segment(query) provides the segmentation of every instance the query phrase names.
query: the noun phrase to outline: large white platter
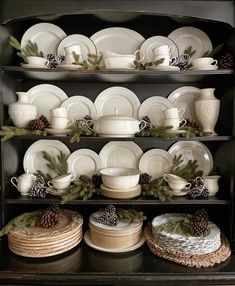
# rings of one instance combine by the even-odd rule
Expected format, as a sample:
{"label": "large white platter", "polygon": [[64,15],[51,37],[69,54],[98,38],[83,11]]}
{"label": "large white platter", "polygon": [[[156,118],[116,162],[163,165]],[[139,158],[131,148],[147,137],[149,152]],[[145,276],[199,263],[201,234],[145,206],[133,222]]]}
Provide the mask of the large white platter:
{"label": "large white platter", "polygon": [[92,35],[90,38],[95,44],[97,49],[97,52],[101,52],[107,50],[117,53],[122,54],[134,54],[135,51],[139,49],[141,45],[144,41],[144,37],[135,31],[130,29],[117,27],[110,27],[112,28],[107,28],[99,31]]}
{"label": "large white platter", "polygon": [[213,158],[211,153],[209,149],[203,143],[195,141],[179,141],[174,144],[170,147],[168,151],[172,156],[172,157],[182,155],[183,162],[181,166],[185,166],[189,160],[194,161],[192,160],[197,160],[198,168],[197,170],[199,170],[203,171],[203,176],[207,176],[212,169],[213,167]]}
{"label": "large white platter", "polygon": [[21,40],[21,48],[25,47],[29,40],[38,45],[38,50],[43,52],[43,56],[46,58],[48,53],[56,54],[59,43],[66,37],[66,33],[59,27],[53,24],[49,23],[39,23],[30,27],[24,34]]}
{"label": "large white platter", "polygon": [[175,107],[180,108],[184,108],[185,110],[184,114],[184,118],[189,118],[194,120],[197,121],[195,107],[195,101],[199,99],[200,95],[200,89],[196,87],[190,86],[185,86],[176,89],[172,92],[171,92],[167,98],[172,102]]}
{"label": "large white platter", "polygon": [[55,173],[50,170],[47,166],[48,162],[44,159],[42,155],[42,151],[46,151],[51,156],[55,157],[59,155],[61,151],[67,156],[71,155],[70,154],[70,151],[67,146],[58,140],[46,140],[42,139],[44,140],[39,140],[33,143],[27,150],[25,154],[23,159],[23,163],[24,171],[29,170],[29,172],[33,173],[37,173],[38,171],[39,170],[45,174],[49,173],[52,177],[56,177]]}
{"label": "large white platter", "polygon": [[191,60],[197,58],[202,57],[205,53],[209,51],[210,53],[212,50],[212,44],[210,39],[206,33],[199,29],[194,27],[181,27],[171,32],[168,36],[168,38],[169,38],[175,42],[178,47],[179,51],[179,55],[182,55],[187,48],[191,46],[193,50],[197,51],[194,54],[191,58]]}
{"label": "large white platter", "polygon": [[130,141],[112,141],[108,143],[101,149],[101,150],[99,154],[101,158],[102,162],[103,168],[112,167],[119,167],[136,168],[138,169],[140,159],[143,154],[143,152],[141,148],[135,143]]}
{"label": "large white platter", "polygon": [[123,253],[135,250],[139,248],[143,245],[145,241],[144,236],[141,237],[140,241],[136,244],[130,247],[124,248],[105,248],[98,246],[91,241],[89,230],[85,233],[84,238],[84,240],[86,244],[92,248],[103,252],[112,253]]}
{"label": "large white platter", "polygon": [[86,59],[88,54],[97,54],[96,47],[94,43],[87,37],[83,35],[79,34],[72,34],[74,35],[70,35],[63,39],[60,43],[57,50],[57,55],[65,55],[65,53],[64,48],[69,46],[76,45],[80,45],[81,49],[81,55],[83,59]]}
{"label": "large white platter", "polygon": [[137,96],[130,90],[124,87],[119,86],[115,86],[106,89],[101,92],[96,98],[94,103],[96,107],[97,111],[97,116],[111,115],[115,115],[117,110],[117,114],[120,115],[137,118],[137,113],[140,106],[140,102]]}
{"label": "large white platter", "polygon": [[167,151],[160,149],[152,149],[144,153],[140,160],[139,164],[139,168],[142,173],[147,173],[153,177],[151,178],[158,178],[162,177],[164,173],[169,173],[171,168],[173,164],[173,157]]}
{"label": "large white platter", "polygon": [[157,47],[161,46],[162,45],[166,45],[174,47],[174,49],[171,56],[174,57],[178,57],[179,55],[179,53],[177,45],[170,39],[166,37],[162,36],[153,36],[144,41],[140,48],[140,50],[144,52],[145,53],[145,57],[144,62],[150,62],[154,61],[154,55],[152,50]]}
{"label": "large white platter", "polygon": [[138,116],[139,120],[142,120],[143,117],[147,115],[150,119],[152,124],[156,126],[162,126],[164,121],[164,116],[163,112],[164,110],[169,108],[173,108],[174,106],[171,101],[163,97],[159,96],[154,96],[145,100],[141,105],[138,112]]}
{"label": "large white platter", "polygon": [[28,90],[28,92],[29,102],[37,106],[37,115],[39,116],[43,114],[44,115],[50,120],[51,116],[50,115],[50,110],[55,108],[60,107],[60,106],[64,100],[68,98],[66,94],[63,90],[56,86],[51,84],[41,84],[35,86]]}
{"label": "large white platter", "polygon": [[91,116],[94,120],[95,119],[97,115],[96,108],[94,104],[89,98],[82,96],[77,95],[79,96],[74,96],[70,97],[64,101],[61,105],[61,107],[65,107],[67,109],[68,113],[68,117],[71,119],[78,120],[82,118],[87,115]]}
{"label": "large white platter", "polygon": [[68,166],[68,171],[71,173],[75,174],[77,179],[80,175],[86,175],[90,177],[102,168],[102,164],[100,156],[95,152],[92,150],[84,148],[77,150],[70,155],[67,160]]}

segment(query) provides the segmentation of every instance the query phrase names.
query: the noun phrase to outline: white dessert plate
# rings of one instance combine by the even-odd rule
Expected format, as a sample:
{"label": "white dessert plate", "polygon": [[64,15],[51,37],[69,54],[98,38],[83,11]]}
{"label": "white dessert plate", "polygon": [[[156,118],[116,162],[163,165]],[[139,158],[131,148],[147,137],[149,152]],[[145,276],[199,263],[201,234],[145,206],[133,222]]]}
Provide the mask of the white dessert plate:
{"label": "white dessert plate", "polygon": [[112,28],[107,28],[99,31],[93,34],[90,38],[94,43],[96,45],[97,51],[97,52],[101,52],[106,50],[110,51],[124,55],[133,55],[135,51],[139,49],[141,45],[144,41],[144,37],[135,31],[130,29],[118,27],[110,27]]}
{"label": "white dessert plate", "polygon": [[62,64],[57,66],[58,69],[73,70],[78,70],[84,68],[80,65],[72,64]]}
{"label": "white dessert plate", "polygon": [[154,61],[154,55],[152,50],[155,48],[160,46],[163,45],[173,46],[174,48],[174,49],[171,56],[174,57],[178,57],[179,55],[179,53],[177,45],[170,39],[166,37],[162,36],[154,36],[145,40],[139,49],[145,53],[145,57],[144,62],[150,62]]}
{"label": "white dessert plate", "polygon": [[198,68],[192,66],[190,69],[193,70],[218,70],[218,66],[214,65],[204,65],[200,67],[196,67]]}
{"label": "white dessert plate", "polygon": [[180,68],[176,66],[152,66],[148,67],[148,70],[152,70],[167,71],[180,71]]}
{"label": "white dessert plate", "polygon": [[41,84],[35,86],[28,90],[29,102],[37,106],[37,114],[38,116],[42,115],[46,116],[49,121],[51,117],[50,113],[50,110],[55,108],[60,107],[61,103],[66,99],[68,98],[66,94],[63,90],[56,86],[51,84]]}
{"label": "white dessert plate", "polygon": [[77,178],[82,175],[86,175],[90,177],[102,168],[102,162],[100,157],[97,153],[92,150],[84,148],[77,150],[70,155],[67,160],[68,166],[68,172],[71,173],[75,174]]}
{"label": "white dessert plate", "polygon": [[66,36],[65,32],[59,27],[53,24],[49,23],[39,23],[30,27],[24,34],[21,40],[21,48],[24,48],[27,44],[29,40],[37,44],[38,48],[38,50],[43,52],[43,56],[46,58],[48,53],[49,54],[56,54],[57,52],[57,48],[59,44]]}
{"label": "white dessert plate", "polygon": [[199,99],[200,95],[200,89],[196,87],[190,86],[186,86],[175,89],[173,92],[171,92],[167,98],[173,103],[174,107],[180,108],[184,108],[185,110],[184,114],[184,118],[189,118],[194,120],[197,121],[196,113],[195,108],[195,101]]}
{"label": "white dessert plate", "polygon": [[185,54],[184,53],[184,51],[190,47],[191,47],[194,52],[195,49],[195,53],[192,56],[190,60],[195,59],[201,57],[207,52],[211,52],[212,50],[212,44],[210,39],[206,33],[199,29],[194,27],[181,27],[171,32],[168,36],[171,40],[173,40],[178,47],[179,51],[179,55]]}
{"label": "white dessert plate", "polygon": [[57,175],[49,169],[47,165],[48,162],[43,158],[42,151],[45,151],[51,155],[49,156],[57,157],[62,151],[66,156],[70,156],[70,151],[67,146],[58,140],[39,140],[35,142],[27,149],[23,159],[23,163],[24,171],[29,170],[30,173],[34,173],[36,174],[39,169],[42,173],[47,174],[47,173],[51,174],[53,178]]}
{"label": "white dessert plate", "polygon": [[185,166],[189,160],[194,161],[192,160],[197,160],[198,168],[197,170],[199,170],[203,171],[203,176],[207,176],[212,169],[213,167],[213,158],[211,153],[209,149],[203,143],[194,141],[179,141],[174,144],[170,147],[168,151],[172,156],[172,157],[182,155],[183,162],[181,166]]}
{"label": "white dessert plate", "polygon": [[106,197],[110,198],[119,199],[129,199],[134,198],[140,195],[141,195],[141,188],[138,184],[138,188],[135,189],[130,191],[129,189],[125,191],[120,191],[120,192],[116,190],[105,190],[103,186],[101,184],[101,194]]}
{"label": "white dessert plate", "polygon": [[130,90],[124,87],[119,86],[115,86],[106,89],[101,92],[96,98],[94,103],[96,107],[97,111],[97,116],[111,115],[115,115],[117,110],[117,114],[120,115],[137,118],[137,113],[140,106],[140,102],[137,96]]}
{"label": "white dessert plate", "polygon": [[138,112],[138,116],[139,120],[142,120],[143,117],[147,115],[150,119],[152,124],[156,126],[161,126],[163,125],[164,117],[163,111],[166,109],[171,108],[175,107],[174,106],[171,101],[161,96],[154,96],[145,100],[141,105]]}
{"label": "white dessert plate", "polygon": [[119,192],[121,193],[132,192],[141,190],[141,188],[139,184],[138,184],[135,186],[131,188],[125,189],[114,189],[110,188],[103,184],[101,184],[101,189],[105,191],[114,192],[114,193],[116,192],[120,193]]}
{"label": "white dessert plate", "polygon": [[82,118],[87,115],[91,116],[93,120],[94,119],[95,119],[97,114],[95,105],[94,104],[89,98],[83,96],[77,95],[79,96],[74,96],[70,97],[64,101],[61,105],[61,107],[65,107],[67,109],[68,113],[68,117],[71,119],[78,120]]}
{"label": "white dessert plate", "polygon": [[88,54],[97,54],[96,47],[92,40],[85,36],[80,34],[72,34],[74,35],[70,35],[63,39],[60,43],[57,50],[57,55],[65,55],[65,53],[64,48],[69,46],[76,45],[80,45],[81,49],[81,53],[82,59],[86,59]]}
{"label": "white dessert plate", "polygon": [[166,191],[171,195],[180,197],[178,196],[184,196],[188,194],[189,192],[189,190],[182,190],[178,192],[176,191],[171,190],[173,191]]}
{"label": "white dessert plate", "polygon": [[27,64],[22,64],[21,66],[25,68],[30,68],[45,69],[49,69],[51,68],[45,65],[41,65]]}
{"label": "white dessert plate", "polygon": [[143,154],[143,152],[141,148],[135,143],[131,141],[112,141],[108,143],[101,149],[101,150],[99,154],[102,161],[103,168],[114,167],[119,167],[136,168],[138,169],[140,159]]}
{"label": "white dessert plate", "polygon": [[123,253],[135,250],[142,246],[144,244],[145,240],[144,236],[141,237],[140,241],[136,244],[130,247],[126,248],[103,248],[94,244],[90,238],[90,235],[89,230],[85,233],[84,238],[84,240],[86,244],[92,248],[103,252],[112,253]]}
{"label": "white dessert plate", "polygon": [[43,129],[48,133],[52,135],[61,136],[67,135],[70,131],[70,129],[58,129],[48,128]]}
{"label": "white dessert plate", "polygon": [[158,178],[162,177],[164,173],[169,173],[171,168],[173,164],[173,158],[167,151],[160,149],[152,149],[144,153],[140,160],[139,164],[139,168],[142,173],[147,173],[153,177],[151,178]]}

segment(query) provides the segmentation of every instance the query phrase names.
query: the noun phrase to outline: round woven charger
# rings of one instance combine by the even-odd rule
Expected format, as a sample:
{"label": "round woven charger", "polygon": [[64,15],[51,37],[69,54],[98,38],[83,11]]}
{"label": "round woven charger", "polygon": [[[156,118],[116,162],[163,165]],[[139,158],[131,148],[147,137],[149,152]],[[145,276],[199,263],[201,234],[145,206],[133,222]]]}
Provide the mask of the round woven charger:
{"label": "round woven charger", "polygon": [[191,255],[190,253],[184,253],[175,251],[168,248],[161,247],[154,239],[152,233],[151,222],[144,228],[144,235],[148,246],[151,251],[156,255],[162,258],[173,261],[177,263],[191,267],[201,268],[202,267],[210,267],[214,265],[222,262],[229,258],[231,254],[231,251],[229,243],[225,235],[221,232],[221,246],[215,251],[211,253],[198,255],[200,254]]}

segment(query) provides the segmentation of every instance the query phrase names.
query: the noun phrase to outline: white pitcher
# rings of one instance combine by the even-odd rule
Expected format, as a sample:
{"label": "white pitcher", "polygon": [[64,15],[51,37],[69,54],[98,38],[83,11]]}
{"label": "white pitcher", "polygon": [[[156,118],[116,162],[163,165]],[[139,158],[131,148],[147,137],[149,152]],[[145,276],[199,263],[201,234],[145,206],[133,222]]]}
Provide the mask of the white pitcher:
{"label": "white pitcher", "polygon": [[30,188],[34,185],[36,178],[36,176],[28,171],[28,170],[25,171],[27,172],[23,174],[18,177],[13,177],[11,178],[11,182],[16,188],[20,193],[22,195],[26,196],[30,190]]}

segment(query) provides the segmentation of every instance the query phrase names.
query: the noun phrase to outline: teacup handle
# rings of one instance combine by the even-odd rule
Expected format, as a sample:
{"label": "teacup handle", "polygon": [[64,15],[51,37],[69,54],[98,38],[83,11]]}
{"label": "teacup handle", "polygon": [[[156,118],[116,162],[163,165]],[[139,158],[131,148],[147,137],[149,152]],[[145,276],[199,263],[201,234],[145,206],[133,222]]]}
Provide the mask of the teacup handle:
{"label": "teacup handle", "polygon": [[181,119],[182,116],[185,112],[185,108],[183,107],[182,107],[178,109],[179,116]]}
{"label": "teacup handle", "polygon": [[68,125],[71,125],[75,123],[75,120],[73,119],[68,119]]}
{"label": "teacup handle", "polygon": [[54,187],[52,182],[50,181],[47,182],[47,183],[49,187]]}
{"label": "teacup handle", "polygon": [[169,49],[169,54],[170,56],[173,52],[175,48],[173,47],[175,46],[170,46]]}
{"label": "teacup handle", "polygon": [[203,178],[199,176],[197,178],[196,176],[196,180],[195,178],[196,182],[198,181],[202,181],[203,183]]}
{"label": "teacup handle", "polygon": [[72,172],[70,179],[72,181],[74,181],[76,179],[76,175],[73,173]]}
{"label": "teacup handle", "polygon": [[50,61],[48,60],[47,59],[44,65],[47,66],[49,65]]}
{"label": "teacup handle", "polygon": [[169,178],[167,174],[164,174],[163,177],[164,180],[167,181],[169,180]]}
{"label": "teacup handle", "polygon": [[139,125],[142,124],[143,124],[143,127],[138,129],[140,130],[138,131],[141,131],[146,127],[148,123],[144,120],[141,120],[139,124]]}
{"label": "teacup handle", "polygon": [[85,123],[86,127],[92,131],[94,130],[89,126],[89,123],[93,123],[93,120],[87,120]]}
{"label": "teacup handle", "polygon": [[218,61],[217,60],[213,60],[211,64],[212,65],[217,65]]}
{"label": "teacup handle", "polygon": [[16,177],[12,177],[10,181],[11,181],[12,185],[17,188],[18,178]]}
{"label": "teacup handle", "polygon": [[190,189],[191,187],[191,183],[187,183],[184,188],[186,189]]}
{"label": "teacup handle", "polygon": [[172,57],[171,59],[170,57],[170,65],[172,65],[176,63],[177,59],[176,57]]}
{"label": "teacup handle", "polygon": [[187,121],[186,119],[181,119],[180,122],[181,127],[186,125]]}
{"label": "teacup handle", "polygon": [[[145,56],[145,52],[141,50],[137,50],[136,52],[135,50],[134,56],[137,62],[142,62],[140,61],[144,60]],[[137,56],[139,53],[139,58],[137,61]],[[142,52],[142,57],[141,55]]]}

